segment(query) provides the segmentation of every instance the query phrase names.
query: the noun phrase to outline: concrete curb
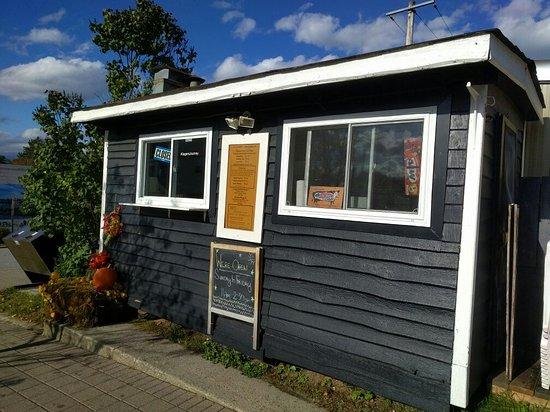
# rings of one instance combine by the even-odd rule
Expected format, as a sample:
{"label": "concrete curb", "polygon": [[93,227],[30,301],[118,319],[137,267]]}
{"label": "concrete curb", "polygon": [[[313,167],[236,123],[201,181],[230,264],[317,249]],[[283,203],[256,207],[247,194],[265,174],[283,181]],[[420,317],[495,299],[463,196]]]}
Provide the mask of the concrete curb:
{"label": "concrete curb", "polygon": [[[206,361],[199,355],[186,351],[178,345],[138,330],[135,326],[127,324],[114,325],[84,330],[80,330],[45,320],[43,334],[55,340],[74,346],[110,359],[186,390],[194,392],[216,403],[237,411],[302,411],[306,412],[321,411],[319,407],[281,391],[265,381],[245,377],[239,371]],[[132,337],[137,337],[136,344],[125,342],[126,335],[131,342]]]}

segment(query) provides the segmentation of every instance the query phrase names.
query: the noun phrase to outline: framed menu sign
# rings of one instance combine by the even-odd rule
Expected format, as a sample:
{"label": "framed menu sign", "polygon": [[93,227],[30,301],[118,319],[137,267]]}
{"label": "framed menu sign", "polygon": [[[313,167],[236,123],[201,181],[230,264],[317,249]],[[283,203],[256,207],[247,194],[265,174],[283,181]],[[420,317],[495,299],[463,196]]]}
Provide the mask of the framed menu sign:
{"label": "framed menu sign", "polygon": [[261,242],[266,176],[268,145],[269,137],[268,132],[244,135],[223,135],[222,140],[222,148],[217,228],[217,237],[260,243]]}
{"label": "framed menu sign", "polygon": [[212,323],[212,313],[233,318],[253,324],[253,348],[257,350],[258,336],[258,315],[260,306],[261,276],[260,270],[261,266],[261,248],[222,244],[211,242],[210,265],[208,319],[207,332],[211,335]]}

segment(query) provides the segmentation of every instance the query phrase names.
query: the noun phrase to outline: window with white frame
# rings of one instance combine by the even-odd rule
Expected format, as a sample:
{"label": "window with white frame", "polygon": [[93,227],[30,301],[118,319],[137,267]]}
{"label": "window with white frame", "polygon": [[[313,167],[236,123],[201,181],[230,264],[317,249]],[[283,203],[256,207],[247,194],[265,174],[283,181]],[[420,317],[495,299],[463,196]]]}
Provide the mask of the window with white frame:
{"label": "window with white frame", "polygon": [[430,226],[432,182],[435,144],[436,106],[414,109],[407,109],[288,121],[284,123],[278,213],[283,215],[418,226]]}
{"label": "window with white frame", "polygon": [[209,206],[209,194],[212,134],[211,129],[207,129],[144,135],[140,136],[139,143],[136,204],[147,206],[188,210],[206,210]]}

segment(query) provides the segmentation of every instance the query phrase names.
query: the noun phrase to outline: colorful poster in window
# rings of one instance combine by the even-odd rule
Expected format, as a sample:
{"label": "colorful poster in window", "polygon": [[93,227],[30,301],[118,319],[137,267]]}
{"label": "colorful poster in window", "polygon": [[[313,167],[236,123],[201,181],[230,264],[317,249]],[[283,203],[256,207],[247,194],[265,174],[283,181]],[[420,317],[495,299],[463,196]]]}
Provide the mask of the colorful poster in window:
{"label": "colorful poster in window", "polygon": [[307,206],[312,207],[323,208],[342,209],[344,188],[345,187],[324,186],[310,186],[309,191],[308,197]]}
{"label": "colorful poster in window", "polygon": [[258,174],[258,168],[260,144],[234,144],[229,145],[227,178],[227,183],[224,227],[230,229],[237,229],[250,231],[254,231],[254,223]]}
{"label": "colorful poster in window", "polygon": [[170,163],[171,159],[171,149],[169,148],[164,147],[160,146],[156,146],[154,152],[153,158],[156,160],[167,163]]}
{"label": "colorful poster in window", "polygon": [[404,141],[404,157],[405,179],[405,196],[419,196],[420,175],[422,148],[422,138],[406,138]]}

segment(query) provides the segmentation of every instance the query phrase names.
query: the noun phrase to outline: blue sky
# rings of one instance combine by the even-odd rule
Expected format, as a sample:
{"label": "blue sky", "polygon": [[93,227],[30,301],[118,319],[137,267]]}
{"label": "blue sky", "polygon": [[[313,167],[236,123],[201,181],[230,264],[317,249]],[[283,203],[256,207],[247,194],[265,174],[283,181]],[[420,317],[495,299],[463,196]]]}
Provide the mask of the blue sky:
{"label": "blue sky", "polygon": [[[403,34],[398,27],[384,16],[387,11],[405,6],[407,0],[333,0],[303,1],[280,0],[276,1],[228,0],[157,0],[166,10],[172,12],[181,26],[187,29],[190,42],[198,52],[195,72],[210,81],[325,59],[329,59],[401,45],[403,41]],[[43,90],[60,89],[82,93],[88,104],[98,104],[108,99],[104,79],[104,64],[109,57],[101,54],[91,40],[88,24],[90,20],[100,19],[103,8],[125,8],[134,4],[133,0],[98,0],[92,1],[29,0],[4,2],[0,22],[0,153],[13,158],[27,140],[41,134],[32,120],[32,110],[43,101]],[[418,12],[431,31],[417,18],[416,41],[428,40],[449,35],[445,22],[454,34],[497,26],[531,58],[550,58],[550,1],[536,0],[467,0],[463,1],[437,0],[444,21],[431,6],[422,9]]]}

